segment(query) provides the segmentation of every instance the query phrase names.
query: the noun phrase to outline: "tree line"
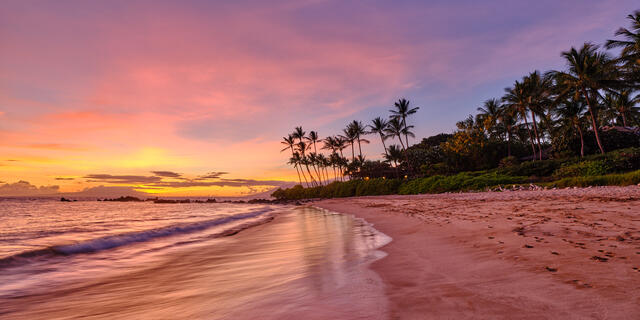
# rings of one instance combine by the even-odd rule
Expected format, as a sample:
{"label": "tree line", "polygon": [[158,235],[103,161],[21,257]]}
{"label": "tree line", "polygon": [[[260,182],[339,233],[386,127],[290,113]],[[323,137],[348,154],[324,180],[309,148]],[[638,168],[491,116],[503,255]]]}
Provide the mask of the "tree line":
{"label": "tree line", "polygon": [[[640,108],[635,106],[640,100],[640,94],[636,94],[640,84],[640,10],[626,17],[631,23],[631,28],[621,28],[615,32],[615,39],[608,40],[602,47],[588,42],[577,48],[572,47],[560,54],[566,65],[565,70],[533,71],[504,90],[503,96],[487,100],[477,109],[478,113],[456,123],[457,130],[452,134],[442,134],[423,139],[419,144],[410,145],[410,138],[415,137],[410,119],[419,109],[403,98],[394,103],[388,118],[376,117],[366,124],[354,119],[338,134],[321,139],[316,131],[305,132],[300,126],[282,140],[291,156],[288,163],[295,168],[301,185],[320,186],[330,181],[342,181],[346,179],[376,177],[395,178],[453,173],[468,170],[479,170],[504,165],[510,162],[529,161],[605,152],[629,146],[640,146]],[[362,151],[362,144],[369,144],[368,135],[380,140],[383,148],[383,161],[368,161]],[[318,148],[328,151],[328,155],[318,152]]]}

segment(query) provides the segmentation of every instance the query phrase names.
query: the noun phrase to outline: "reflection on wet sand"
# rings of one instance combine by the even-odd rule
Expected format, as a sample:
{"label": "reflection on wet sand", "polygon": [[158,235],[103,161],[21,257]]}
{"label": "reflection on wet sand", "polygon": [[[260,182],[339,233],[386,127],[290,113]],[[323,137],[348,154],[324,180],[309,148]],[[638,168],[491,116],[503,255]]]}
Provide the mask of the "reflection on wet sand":
{"label": "reflection on wet sand", "polygon": [[315,319],[337,318],[346,319],[386,318],[386,303],[380,278],[365,266],[381,253],[374,250],[387,240],[362,222],[351,217],[311,208],[297,208],[277,215],[273,222],[246,230],[235,236],[210,240],[207,244],[170,252],[152,261],[139,261],[135,267],[126,272],[96,275],[93,280],[47,289],[40,293],[0,300],[0,316],[16,319],[88,318],[183,319],[292,319],[296,318]]}

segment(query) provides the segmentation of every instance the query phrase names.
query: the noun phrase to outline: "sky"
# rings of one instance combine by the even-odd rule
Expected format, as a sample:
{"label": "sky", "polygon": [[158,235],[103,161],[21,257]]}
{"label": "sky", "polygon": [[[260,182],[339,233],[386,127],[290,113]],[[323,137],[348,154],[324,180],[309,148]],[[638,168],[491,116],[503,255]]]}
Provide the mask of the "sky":
{"label": "sky", "polygon": [[[337,134],[354,118],[367,123],[376,116],[386,116],[394,101],[405,97],[420,111],[408,121],[415,126],[416,140],[442,132],[453,132],[456,122],[471,114],[487,99],[502,96],[503,89],[529,72],[564,68],[560,52],[588,41],[599,44],[612,37],[617,28],[628,25],[624,17],[640,7],[636,1],[573,1],[351,1],[345,0],[215,1],[6,1],[0,9],[0,195],[37,195],[61,193],[134,190],[165,196],[241,196],[289,185],[298,178],[294,169],[285,165],[289,155],[281,152],[280,140],[297,126],[317,131],[321,137]],[[374,137],[362,150],[369,159],[378,159],[383,149]]]}

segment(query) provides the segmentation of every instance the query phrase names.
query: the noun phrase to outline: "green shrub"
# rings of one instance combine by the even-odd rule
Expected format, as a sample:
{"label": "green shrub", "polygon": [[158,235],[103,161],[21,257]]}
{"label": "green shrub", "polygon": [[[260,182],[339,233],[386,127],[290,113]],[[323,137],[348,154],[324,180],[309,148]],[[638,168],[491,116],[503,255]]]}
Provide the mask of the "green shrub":
{"label": "green shrub", "polygon": [[524,162],[519,165],[510,167],[506,167],[497,169],[498,174],[513,176],[527,176],[529,177],[534,176],[538,177],[551,176],[555,170],[561,166],[562,162],[558,160],[546,160],[542,161],[530,161]]}
{"label": "green shrub", "polygon": [[603,175],[611,172],[612,166],[607,163],[610,161],[604,160],[598,160],[594,161],[584,161],[577,163],[564,165],[564,164],[553,173],[554,178],[576,177],[583,176],[592,176]]}
{"label": "green shrub", "polygon": [[516,166],[520,164],[520,162],[517,157],[513,156],[508,156],[510,157],[506,157],[500,160],[499,165],[500,168],[511,167],[512,167]]}
{"label": "green shrub", "polygon": [[631,185],[640,183],[640,170],[619,174],[613,174],[594,176],[570,177],[558,180],[548,185],[550,186],[563,188],[566,187],[576,187],[599,186],[616,185],[620,186]]}
{"label": "green shrub", "polygon": [[400,186],[399,190],[399,194],[410,194],[433,193],[437,193],[454,191],[481,190],[490,187],[499,185],[524,183],[528,181],[528,177],[502,175],[494,172],[478,174],[478,173],[463,172],[452,176],[443,176],[439,175],[425,178],[415,179]]}

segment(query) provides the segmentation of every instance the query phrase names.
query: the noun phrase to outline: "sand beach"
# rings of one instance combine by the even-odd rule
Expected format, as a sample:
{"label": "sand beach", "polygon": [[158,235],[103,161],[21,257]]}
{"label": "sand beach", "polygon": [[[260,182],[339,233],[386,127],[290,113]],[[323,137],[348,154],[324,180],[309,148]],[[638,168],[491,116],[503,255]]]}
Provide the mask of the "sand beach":
{"label": "sand beach", "polygon": [[370,267],[381,276],[390,305],[390,318],[395,319],[639,319],[640,313],[640,186],[623,187],[597,187],[576,189],[439,194],[435,195],[362,197],[317,201],[312,205],[361,217],[373,224],[376,229],[393,238],[392,242],[380,249],[389,255],[373,263]]}

